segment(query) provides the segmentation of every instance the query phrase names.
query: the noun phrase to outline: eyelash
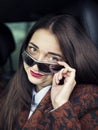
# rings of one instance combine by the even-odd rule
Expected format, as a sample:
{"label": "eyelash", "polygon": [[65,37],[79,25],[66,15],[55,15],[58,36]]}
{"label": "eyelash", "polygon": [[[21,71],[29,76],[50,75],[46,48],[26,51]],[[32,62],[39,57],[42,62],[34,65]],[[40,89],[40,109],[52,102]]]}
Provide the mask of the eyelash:
{"label": "eyelash", "polygon": [[55,57],[52,57],[54,61],[55,60],[59,60]]}
{"label": "eyelash", "polygon": [[[38,52],[37,48],[36,48],[32,45],[28,45],[28,49],[27,47],[28,52],[32,55],[34,55],[38,54]],[[61,60],[61,59],[55,56],[49,54],[48,56],[47,54],[48,58],[47,56],[48,59],[46,60],[52,61],[56,61],[56,62]],[[33,49],[33,50],[32,51],[32,49]]]}
{"label": "eyelash", "polygon": [[58,58],[55,56],[51,56],[48,58],[52,61],[60,61],[60,58]]}
{"label": "eyelash", "polygon": [[[29,44],[28,49],[32,51],[32,52],[37,50],[36,48],[30,45]],[[33,48],[33,51],[32,50]]]}

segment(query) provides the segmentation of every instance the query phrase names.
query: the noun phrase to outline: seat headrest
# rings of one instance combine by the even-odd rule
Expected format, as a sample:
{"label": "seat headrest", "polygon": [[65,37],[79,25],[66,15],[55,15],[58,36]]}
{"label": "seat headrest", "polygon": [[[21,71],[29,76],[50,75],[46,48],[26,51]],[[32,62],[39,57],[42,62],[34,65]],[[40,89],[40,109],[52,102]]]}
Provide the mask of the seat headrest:
{"label": "seat headrest", "polygon": [[87,33],[95,44],[98,49],[98,5],[93,1],[86,1],[82,4],[81,8],[80,15],[81,22],[85,29]]}
{"label": "seat headrest", "polygon": [[15,43],[11,30],[4,24],[0,24],[0,66],[1,66],[5,64],[8,58],[15,49]]}
{"label": "seat headrest", "polygon": [[62,13],[66,13],[71,14],[77,18],[87,33],[88,35],[91,39],[97,48],[98,48],[98,0],[97,2],[94,0],[77,0],[79,1],[75,0],[77,1],[68,2],[68,3],[65,8],[62,12]]}

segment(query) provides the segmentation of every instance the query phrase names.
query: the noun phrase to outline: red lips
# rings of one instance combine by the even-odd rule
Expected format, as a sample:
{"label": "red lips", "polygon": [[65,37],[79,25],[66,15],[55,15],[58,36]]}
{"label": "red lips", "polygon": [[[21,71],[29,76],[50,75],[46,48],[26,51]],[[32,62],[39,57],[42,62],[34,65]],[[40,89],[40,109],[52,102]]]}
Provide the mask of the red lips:
{"label": "red lips", "polygon": [[43,76],[43,75],[39,73],[35,73],[34,71],[30,70],[30,74],[34,77],[39,78]]}

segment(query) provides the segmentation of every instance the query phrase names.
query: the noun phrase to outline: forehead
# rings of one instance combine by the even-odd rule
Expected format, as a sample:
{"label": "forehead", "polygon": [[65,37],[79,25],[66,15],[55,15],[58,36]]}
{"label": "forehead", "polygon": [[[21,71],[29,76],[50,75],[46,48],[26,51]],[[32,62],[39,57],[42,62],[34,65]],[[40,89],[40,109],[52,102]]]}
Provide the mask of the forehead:
{"label": "forehead", "polygon": [[53,52],[57,53],[62,54],[62,52],[60,48],[59,43],[57,38],[53,33],[48,30],[44,29],[40,29],[36,31],[33,35],[30,40],[30,42],[34,43],[40,50],[48,52]]}

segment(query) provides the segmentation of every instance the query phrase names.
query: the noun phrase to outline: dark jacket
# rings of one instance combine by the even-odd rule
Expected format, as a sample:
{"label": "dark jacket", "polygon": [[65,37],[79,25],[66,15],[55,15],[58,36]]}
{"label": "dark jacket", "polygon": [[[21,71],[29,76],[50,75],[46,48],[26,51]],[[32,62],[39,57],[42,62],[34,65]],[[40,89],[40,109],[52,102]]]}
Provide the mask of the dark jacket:
{"label": "dark jacket", "polygon": [[92,85],[81,85],[77,87],[76,87],[71,96],[69,101],[57,109],[52,111],[51,112],[52,108],[53,110],[50,98],[50,91],[47,93],[33,114],[34,115],[31,115],[30,119],[26,119],[28,118],[29,111],[27,110],[23,111],[19,117],[16,123],[15,130],[98,130],[98,86]]}

